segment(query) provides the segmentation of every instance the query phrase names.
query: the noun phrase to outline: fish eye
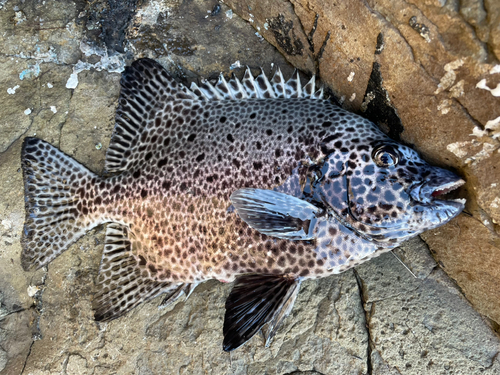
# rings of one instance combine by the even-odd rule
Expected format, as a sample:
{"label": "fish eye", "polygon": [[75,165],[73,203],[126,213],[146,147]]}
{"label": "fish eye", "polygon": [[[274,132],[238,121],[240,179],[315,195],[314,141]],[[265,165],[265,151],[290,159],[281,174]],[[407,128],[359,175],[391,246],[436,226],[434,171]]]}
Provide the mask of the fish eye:
{"label": "fish eye", "polygon": [[382,145],[375,148],[372,152],[372,160],[380,167],[385,167],[394,166],[398,164],[399,160],[399,155],[397,151],[390,145]]}

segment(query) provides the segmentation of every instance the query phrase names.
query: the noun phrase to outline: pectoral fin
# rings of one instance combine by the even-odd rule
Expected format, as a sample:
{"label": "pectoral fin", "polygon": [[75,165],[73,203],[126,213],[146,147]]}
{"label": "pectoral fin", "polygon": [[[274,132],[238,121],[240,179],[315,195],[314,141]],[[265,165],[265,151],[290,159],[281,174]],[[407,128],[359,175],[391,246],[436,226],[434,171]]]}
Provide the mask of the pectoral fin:
{"label": "pectoral fin", "polygon": [[239,277],[226,301],[226,310],[223,331],[224,337],[223,350],[229,352],[239,347],[251,338],[267,323],[265,335],[267,345],[275,334],[277,329],[283,320],[291,311],[300,287],[300,280],[284,275],[266,275],[252,274]]}
{"label": "pectoral fin", "polygon": [[242,220],[246,222],[249,226],[264,234],[275,237],[292,240],[309,240],[313,238],[312,230],[314,227],[317,219],[322,213],[321,209],[305,201],[287,194],[269,190],[248,188],[236,190],[231,196],[230,199],[236,211]]}

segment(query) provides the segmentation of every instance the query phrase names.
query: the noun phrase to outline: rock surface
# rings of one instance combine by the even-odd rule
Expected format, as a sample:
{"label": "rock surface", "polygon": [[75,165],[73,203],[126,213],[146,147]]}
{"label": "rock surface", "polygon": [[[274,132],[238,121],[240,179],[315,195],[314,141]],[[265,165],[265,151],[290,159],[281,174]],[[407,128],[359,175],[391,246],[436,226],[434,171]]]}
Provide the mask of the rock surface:
{"label": "rock surface", "polygon": [[[500,321],[500,243],[499,238],[500,206],[499,137],[500,99],[494,90],[500,79],[500,69],[495,67],[500,57],[500,4],[496,1],[402,1],[396,0],[333,2],[316,0],[234,1],[131,1],[0,1],[0,177],[0,374],[206,374],[424,374],[500,374],[500,341],[497,334]],[[345,107],[373,119],[394,138],[414,145],[430,162],[456,169],[468,182],[460,194],[468,199],[467,213],[451,223],[433,231],[402,246],[396,253],[409,267],[415,278],[390,252],[341,275],[304,283],[294,308],[268,349],[257,336],[231,355],[221,351],[224,302],[232,286],[212,281],[199,286],[189,299],[159,311],[159,299],[146,303],[116,321],[99,325],[93,321],[91,303],[105,228],[96,228],[48,266],[35,272],[24,272],[20,265],[20,238],[24,217],[23,192],[19,155],[22,138],[35,135],[49,141],[96,172],[102,170],[119,92],[119,73],[127,62],[142,56],[155,58],[181,80],[216,77],[218,72],[242,74],[239,66],[262,67],[268,72],[274,62],[289,76],[295,65],[307,73],[316,73]]]}

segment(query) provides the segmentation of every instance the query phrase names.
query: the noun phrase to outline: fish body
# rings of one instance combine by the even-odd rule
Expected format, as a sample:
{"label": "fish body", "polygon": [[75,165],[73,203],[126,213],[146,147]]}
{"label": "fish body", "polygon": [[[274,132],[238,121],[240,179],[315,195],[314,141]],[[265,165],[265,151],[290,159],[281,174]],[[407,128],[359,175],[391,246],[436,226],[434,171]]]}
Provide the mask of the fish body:
{"label": "fish body", "polygon": [[93,227],[107,222],[106,239],[93,302],[97,321],[106,321],[115,318],[148,299],[165,293],[164,305],[184,294],[188,295],[198,283],[211,279],[236,283],[226,303],[224,350],[232,350],[245,342],[264,326],[268,326],[266,336],[269,342],[280,323],[291,309],[302,280],[339,273],[393,248],[419,233],[446,223],[461,212],[464,202],[460,200],[440,200],[434,198],[465,183],[450,171],[428,165],[415,151],[390,139],[372,123],[333,104],[314,91],[314,78],[303,88],[297,75],[286,83],[278,70],[270,82],[263,74],[254,79],[248,70],[242,80],[220,78],[215,87],[207,82],[187,88],[177,83],[154,61],[142,58],[124,71],[115,128],[106,157],[104,177],[95,174],[44,141],[26,137],[22,151],[27,213],[22,241],[22,264],[25,269],[44,266]]}

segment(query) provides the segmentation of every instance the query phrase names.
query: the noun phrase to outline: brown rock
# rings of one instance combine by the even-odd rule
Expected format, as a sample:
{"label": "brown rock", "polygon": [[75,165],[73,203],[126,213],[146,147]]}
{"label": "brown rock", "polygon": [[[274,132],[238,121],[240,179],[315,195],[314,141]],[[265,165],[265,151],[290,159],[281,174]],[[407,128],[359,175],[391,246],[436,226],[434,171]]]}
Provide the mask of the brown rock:
{"label": "brown rock", "polygon": [[500,239],[489,231],[484,225],[475,218],[462,215],[450,225],[445,226],[426,232],[422,236],[429,246],[437,261],[441,263],[443,268],[460,286],[463,292],[479,312],[497,322],[500,322],[500,289],[498,283],[500,279],[500,260],[498,249],[500,245]]}

